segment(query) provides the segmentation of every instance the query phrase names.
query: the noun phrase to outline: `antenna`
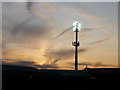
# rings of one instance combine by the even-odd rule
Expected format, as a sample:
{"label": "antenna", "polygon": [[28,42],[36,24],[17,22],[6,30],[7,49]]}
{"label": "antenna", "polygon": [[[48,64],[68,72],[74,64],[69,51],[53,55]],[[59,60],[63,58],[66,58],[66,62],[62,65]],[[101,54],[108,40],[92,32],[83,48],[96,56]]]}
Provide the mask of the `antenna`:
{"label": "antenna", "polygon": [[75,70],[78,70],[78,48],[79,44],[78,37],[78,32],[80,32],[81,28],[81,23],[77,21],[76,20],[73,24],[73,30],[76,34],[76,40],[73,42],[72,43],[73,46],[75,46]]}

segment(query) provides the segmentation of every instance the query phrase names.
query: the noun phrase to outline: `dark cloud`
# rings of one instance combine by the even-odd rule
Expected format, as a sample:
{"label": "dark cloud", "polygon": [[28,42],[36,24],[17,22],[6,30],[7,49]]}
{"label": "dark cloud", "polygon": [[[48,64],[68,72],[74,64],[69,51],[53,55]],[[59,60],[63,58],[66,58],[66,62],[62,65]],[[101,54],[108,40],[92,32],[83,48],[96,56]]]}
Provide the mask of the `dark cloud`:
{"label": "dark cloud", "polygon": [[9,58],[3,59],[2,57],[2,64],[10,64],[8,63],[12,64],[8,61],[10,61],[14,60]]}
{"label": "dark cloud", "polygon": [[30,19],[28,19],[24,21],[19,24],[14,26],[12,33],[14,36],[22,30],[23,26],[25,26],[25,24],[31,21],[31,17]]}
{"label": "dark cloud", "polygon": [[58,58],[50,62],[49,60],[50,63],[45,62],[47,63],[40,65],[39,66],[36,62],[32,61],[24,61],[20,59],[15,60],[17,59],[15,59],[7,58],[5,59],[4,59],[2,63],[4,64],[13,65],[26,66],[30,66],[31,68],[31,66],[36,68],[45,69],[55,69],[59,68],[56,64],[57,62],[61,60],[61,58]]}
{"label": "dark cloud", "polygon": [[[45,5],[43,5],[39,3],[36,3],[36,2],[31,2],[31,0],[29,0],[29,2],[26,2],[26,7],[28,12],[29,12],[29,13],[34,15],[35,14],[35,9],[36,11],[39,11],[40,9],[43,9],[44,11],[51,11],[53,8],[51,8]],[[39,6],[38,9],[33,6]],[[40,12],[37,13],[42,14]],[[38,4],[38,5],[37,5]],[[40,4],[40,5],[39,4]]]}
{"label": "dark cloud", "polygon": [[52,39],[50,40],[55,40],[56,39],[62,35],[67,32],[71,29],[72,29],[72,27],[68,27],[70,28],[66,29],[62,32]]}
{"label": "dark cloud", "polygon": [[103,64],[102,62],[98,62],[96,63],[92,66],[99,67],[107,67],[112,66],[114,65],[107,64]]}
{"label": "dark cloud", "polygon": [[85,49],[84,47],[82,50],[82,48],[77,51],[80,53],[84,52],[88,50],[87,48]]}
{"label": "dark cloud", "polygon": [[24,61],[26,60],[23,61],[22,59],[16,59],[10,58],[6,58],[2,60],[3,64],[10,64],[23,66],[33,66],[33,65],[37,63],[33,61],[26,61],[28,60]]}
{"label": "dark cloud", "polygon": [[72,49],[64,50],[66,49],[60,50],[55,51],[50,49],[48,51],[47,49],[46,55],[53,57],[67,57],[71,56],[74,52]]}
{"label": "dark cloud", "polygon": [[110,37],[107,37],[107,38],[100,40],[95,41],[89,44],[95,44],[100,43],[106,41],[110,39]]}
{"label": "dark cloud", "polygon": [[60,58],[55,58],[57,59],[44,63],[46,64],[40,65],[35,64],[34,67],[42,69],[56,69],[60,67],[56,64],[56,63],[62,59]]}
{"label": "dark cloud", "polygon": [[63,59],[59,57],[52,60],[52,58],[55,58],[47,55],[42,55],[45,56],[48,60],[48,62],[47,61],[45,65],[47,64],[48,66],[47,62],[48,64],[49,63],[50,66],[59,67],[57,66],[57,62],[58,62]]}
{"label": "dark cloud", "polygon": [[[110,67],[115,65],[108,64],[104,64],[101,62],[94,63],[86,62],[82,62],[77,64],[80,66],[87,66],[100,67]],[[70,66],[74,66],[74,63],[69,63]]]}
{"label": "dark cloud", "polygon": [[[50,50],[51,49],[47,50],[46,55],[53,57],[63,57],[61,58],[66,57],[71,57],[74,53],[74,49],[68,49],[56,50],[58,51]],[[82,53],[83,52],[87,51],[87,49],[79,49],[78,52]]]}
{"label": "dark cloud", "polygon": [[51,65],[56,66],[56,63],[62,59],[60,58],[58,58],[54,60],[51,62]]}
{"label": "dark cloud", "polygon": [[34,65],[34,67],[42,69],[55,69],[60,68],[58,66],[47,64],[43,64],[45,65]]}
{"label": "dark cloud", "polygon": [[6,60],[4,61],[12,60],[14,59],[8,58],[7,58],[3,60]]}
{"label": "dark cloud", "polygon": [[47,29],[49,29],[44,27],[44,26],[39,27],[33,26],[29,26],[27,27],[27,26],[25,27],[21,30],[18,32],[23,34],[22,35],[26,36],[24,37],[28,37],[31,38],[29,37],[34,38],[41,37],[41,38],[45,36],[46,33],[47,35]]}
{"label": "dark cloud", "polygon": [[[17,25],[15,25],[13,30],[11,31],[13,32],[11,32],[14,37],[14,40],[18,39],[16,40],[20,42],[24,42],[24,43],[30,40],[34,40],[34,42],[47,39],[46,37],[48,37],[50,33],[50,32],[47,31],[51,29],[51,28],[48,23],[48,22],[45,21],[41,19],[35,18],[30,18],[22,22]],[[24,41],[23,39],[24,37]],[[46,25],[47,24],[49,25]]]}
{"label": "dark cloud", "polygon": [[24,66],[31,66],[35,64],[35,62],[31,61],[17,61],[16,64]]}
{"label": "dark cloud", "polygon": [[[78,65],[82,65],[89,66],[93,66],[93,64],[89,62],[80,62],[82,63],[78,63]],[[70,66],[74,66],[76,64],[72,63],[69,63]]]}
{"label": "dark cloud", "polygon": [[[28,11],[28,12],[32,13],[32,7],[34,2],[26,2],[27,6],[26,4],[26,7]],[[32,0],[28,0],[30,1]]]}
{"label": "dark cloud", "polygon": [[86,62],[82,62],[77,65],[87,65],[85,66],[89,65],[87,66],[92,66],[92,63]]}
{"label": "dark cloud", "polygon": [[90,31],[93,30],[100,30],[104,28],[81,28],[81,31],[84,32]]}

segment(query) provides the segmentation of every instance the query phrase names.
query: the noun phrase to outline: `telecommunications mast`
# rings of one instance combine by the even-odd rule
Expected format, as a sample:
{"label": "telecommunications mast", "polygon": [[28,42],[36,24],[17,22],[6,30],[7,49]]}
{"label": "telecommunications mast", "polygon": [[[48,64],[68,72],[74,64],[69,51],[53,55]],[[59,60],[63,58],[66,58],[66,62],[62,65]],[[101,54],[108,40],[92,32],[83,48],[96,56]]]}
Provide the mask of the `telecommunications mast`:
{"label": "telecommunications mast", "polygon": [[73,24],[73,31],[75,32],[76,36],[76,40],[73,42],[72,43],[73,46],[75,46],[75,70],[78,70],[78,46],[80,45],[78,39],[78,33],[80,32],[81,28],[81,23],[77,21],[76,20]]}

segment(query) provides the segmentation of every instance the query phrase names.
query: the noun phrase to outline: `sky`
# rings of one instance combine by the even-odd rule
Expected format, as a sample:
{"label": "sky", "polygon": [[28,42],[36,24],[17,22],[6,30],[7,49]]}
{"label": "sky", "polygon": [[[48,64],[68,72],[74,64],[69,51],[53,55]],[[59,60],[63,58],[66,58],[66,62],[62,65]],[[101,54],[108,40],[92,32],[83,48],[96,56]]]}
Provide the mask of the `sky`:
{"label": "sky", "polygon": [[81,33],[80,31],[79,33],[79,40],[81,44],[79,48],[79,69],[83,69],[85,66],[97,68],[108,67],[117,67],[118,63],[118,4],[114,2],[100,2],[73,2],[66,2],[68,3],[62,2],[50,2],[41,2],[37,3],[33,2],[4,2],[2,6],[2,58],[3,64],[19,65],[24,66],[30,66],[41,69],[70,69],[70,70],[74,69],[74,48],[72,45],[75,36],[73,31],[71,27],[74,21],[80,21],[82,25]]}

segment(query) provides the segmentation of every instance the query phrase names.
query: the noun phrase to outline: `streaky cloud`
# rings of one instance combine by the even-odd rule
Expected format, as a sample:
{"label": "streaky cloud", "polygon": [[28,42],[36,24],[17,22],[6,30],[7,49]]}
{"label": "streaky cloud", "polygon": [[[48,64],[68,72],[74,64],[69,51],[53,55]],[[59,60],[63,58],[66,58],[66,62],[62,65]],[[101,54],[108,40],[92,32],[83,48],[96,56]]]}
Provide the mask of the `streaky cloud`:
{"label": "streaky cloud", "polygon": [[[53,57],[58,58],[58,61],[59,59],[61,60],[63,59],[64,58],[69,58],[73,57],[74,53],[74,49],[65,49],[67,50],[63,49],[59,50],[56,51],[48,49],[47,51],[46,49],[45,55],[47,55],[47,57],[51,58]],[[83,53],[87,51],[89,49],[87,48],[82,48],[78,50],[79,53]],[[60,58],[62,58],[62,59],[60,59]]]}
{"label": "streaky cloud", "polygon": [[62,32],[52,39],[50,40],[55,40],[56,39],[62,35],[67,32],[71,29],[72,29],[72,27],[68,27],[70,28],[66,29]]}
{"label": "streaky cloud", "polygon": [[28,19],[17,25],[14,26],[16,27],[14,27],[12,32],[13,36],[17,36],[16,35],[20,30],[21,32],[21,28],[27,23],[33,19],[31,18]]}
{"label": "streaky cloud", "polygon": [[93,42],[89,43],[90,45],[99,43],[104,42],[110,39],[111,37],[111,36],[108,32],[104,31],[103,31],[106,35],[107,36],[103,39],[97,40]]}
{"label": "streaky cloud", "polygon": [[26,66],[31,66],[35,64],[35,62],[33,61],[17,61],[16,64]]}
{"label": "streaky cloud", "polygon": [[92,44],[90,45],[99,43],[109,40],[110,37],[107,37],[107,38],[100,40],[95,41],[89,44]]}
{"label": "streaky cloud", "polygon": [[57,62],[61,60],[61,58],[58,58],[54,60],[51,62],[51,65],[55,66]]}
{"label": "streaky cloud", "polygon": [[[81,62],[77,64],[80,66],[86,66],[99,67],[115,67],[115,65],[107,64],[105,64],[101,62],[92,63],[90,62]],[[70,66],[74,66],[74,63],[69,63]]]}
{"label": "streaky cloud", "polygon": [[[66,33],[74,27],[72,26],[66,29],[62,32],[52,39],[50,40],[54,40],[58,38],[64,34],[65,33]],[[81,32],[87,32],[93,30],[100,30],[104,28],[81,28]]]}
{"label": "streaky cloud", "polygon": [[43,64],[45,65],[34,65],[34,67],[42,69],[55,69],[60,68],[58,66],[47,64]]}
{"label": "streaky cloud", "polygon": [[[27,6],[26,4],[26,7],[28,11],[28,12],[32,13],[32,10],[33,2],[26,2]],[[30,1],[31,1],[32,0],[30,0]]]}

